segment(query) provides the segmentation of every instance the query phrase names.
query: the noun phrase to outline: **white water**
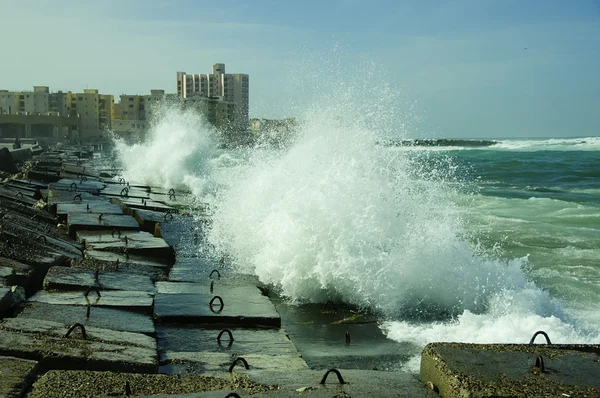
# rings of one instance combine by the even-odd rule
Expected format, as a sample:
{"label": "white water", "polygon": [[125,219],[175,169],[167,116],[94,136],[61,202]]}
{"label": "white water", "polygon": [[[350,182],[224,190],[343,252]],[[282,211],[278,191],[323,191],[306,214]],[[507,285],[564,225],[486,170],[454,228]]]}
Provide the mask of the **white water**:
{"label": "white water", "polygon": [[[379,103],[357,103],[352,90],[346,91],[338,87],[337,102],[327,101],[318,102],[301,116],[306,121],[295,143],[285,150],[261,148],[223,152],[217,150],[211,132],[197,115],[170,110],[155,124],[146,143],[129,147],[120,143],[119,147],[129,179],[148,182],[166,187],[184,184],[215,208],[210,243],[231,255],[239,271],[256,274],[262,281],[276,286],[285,297],[294,302],[322,302],[328,299],[340,299],[357,306],[376,311],[389,320],[381,326],[391,339],[412,342],[421,346],[433,341],[494,342],[526,342],[537,329],[544,329],[556,343],[597,342],[600,335],[596,326],[576,322],[576,313],[566,310],[526,277],[527,258],[515,259],[508,263],[491,259],[494,253],[482,253],[464,241],[468,233],[462,222],[464,195],[458,192],[453,168],[432,163],[425,152],[421,156],[374,145],[375,141],[390,130],[390,122],[396,115],[383,110]],[[415,371],[419,361],[415,357],[406,368]],[[157,163],[143,159],[163,159]]]}

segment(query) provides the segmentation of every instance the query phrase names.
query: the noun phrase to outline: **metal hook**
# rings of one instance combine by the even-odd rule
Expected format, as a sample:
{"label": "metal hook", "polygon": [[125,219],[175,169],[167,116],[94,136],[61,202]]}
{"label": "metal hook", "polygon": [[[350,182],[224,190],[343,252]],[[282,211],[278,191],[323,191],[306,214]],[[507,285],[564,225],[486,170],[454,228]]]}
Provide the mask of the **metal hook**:
{"label": "metal hook", "polygon": [[65,335],[65,336],[63,337],[68,338],[75,328],[80,328],[83,339],[87,339],[86,331],[84,325],[83,325],[80,323],[74,323],[76,324],[72,325]]}
{"label": "metal hook", "polygon": [[538,335],[542,335],[545,337],[547,344],[552,344],[550,340],[548,334],[543,331],[539,331],[535,332],[530,341],[529,344],[533,344],[535,340]]}
{"label": "metal hook", "polygon": [[249,369],[249,366],[246,360],[242,357],[237,357],[230,366],[228,371],[230,374],[233,370],[236,364],[241,361],[244,364],[245,368],[245,369]]}
{"label": "metal hook", "polygon": [[340,372],[337,369],[333,368],[331,369],[329,369],[324,375],[320,383],[321,384],[325,384],[326,381],[329,374],[333,372],[334,373],[337,375],[338,380],[340,384],[346,384],[342,377]]}

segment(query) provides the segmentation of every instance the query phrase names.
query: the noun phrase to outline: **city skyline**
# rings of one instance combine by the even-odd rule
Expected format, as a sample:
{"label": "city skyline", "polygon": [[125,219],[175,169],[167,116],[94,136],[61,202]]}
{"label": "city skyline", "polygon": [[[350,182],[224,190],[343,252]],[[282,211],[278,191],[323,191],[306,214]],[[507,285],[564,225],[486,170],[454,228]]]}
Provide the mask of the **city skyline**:
{"label": "city skyline", "polygon": [[[301,115],[314,101],[306,82],[346,79],[351,86],[364,70],[356,65],[373,63],[379,77],[401,94],[403,111],[410,120],[412,136],[477,137],[600,135],[600,82],[595,71],[600,70],[600,5],[592,0],[568,4],[557,0],[520,2],[515,1],[469,0],[414,2],[337,0],[321,4],[314,1],[284,3],[257,1],[250,5],[237,0],[226,4],[172,0],[145,2],[134,0],[122,4],[111,0],[101,3],[67,0],[58,4],[44,0],[36,0],[23,4],[0,0],[5,31],[20,36],[4,42],[4,50],[11,58],[0,67],[0,88],[18,91],[37,85],[51,86],[52,91],[96,88],[117,98],[122,94],[141,94],[157,88],[174,93],[173,76],[176,71],[203,71],[215,62],[227,63],[229,72],[253,75],[250,117],[278,118]],[[332,65],[343,69],[334,73],[327,69]],[[377,101],[377,95],[370,94],[367,100]]]}

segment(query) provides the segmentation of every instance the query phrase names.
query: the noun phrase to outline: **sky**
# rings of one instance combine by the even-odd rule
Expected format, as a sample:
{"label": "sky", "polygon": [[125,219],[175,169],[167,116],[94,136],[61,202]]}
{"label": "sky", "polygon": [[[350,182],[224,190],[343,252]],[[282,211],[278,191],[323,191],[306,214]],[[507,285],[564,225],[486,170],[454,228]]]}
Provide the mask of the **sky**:
{"label": "sky", "polygon": [[[31,90],[34,85],[50,86],[51,91],[80,91],[89,87],[117,97],[122,94],[148,94],[152,88],[176,92],[176,72],[211,73],[213,63],[226,63],[226,72],[250,74],[250,117],[266,118],[297,116],[319,95],[335,102],[339,86],[354,87],[364,102],[379,102],[398,111],[406,134],[415,137],[478,138],[600,136],[600,0],[274,0],[230,0],[226,1],[182,0],[30,0],[26,1],[0,0],[0,89]],[[398,94],[393,101],[378,93],[384,86]]]}

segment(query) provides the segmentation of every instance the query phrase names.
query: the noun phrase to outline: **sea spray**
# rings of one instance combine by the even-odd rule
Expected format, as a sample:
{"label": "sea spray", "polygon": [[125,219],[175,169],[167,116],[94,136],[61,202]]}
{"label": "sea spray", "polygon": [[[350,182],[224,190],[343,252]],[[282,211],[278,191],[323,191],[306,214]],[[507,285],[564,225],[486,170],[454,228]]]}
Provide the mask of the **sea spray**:
{"label": "sea spray", "polygon": [[[449,157],[430,156],[431,152],[388,148],[377,144],[397,131],[399,139],[406,137],[406,122],[394,90],[378,81],[374,73],[343,73],[324,67],[335,75],[322,74],[310,80],[317,95],[299,116],[302,122],[296,136],[288,146],[273,149],[266,146],[218,151],[210,130],[199,116],[172,109],[158,121],[145,144],[119,147],[129,176],[162,185],[185,184],[202,200],[210,203],[214,213],[208,241],[221,251],[230,255],[239,271],[256,274],[264,282],[271,284],[292,302],[322,302],[328,299],[337,299],[380,314],[387,320],[381,325],[391,339],[417,344],[416,356],[408,364],[408,370],[417,370],[419,350],[430,341],[493,342],[525,342],[536,329],[544,329],[559,343],[598,341],[598,328],[582,324],[556,300],[530,280],[527,257],[504,260],[492,249],[476,246],[478,238],[466,220],[473,192],[461,177],[466,172]],[[173,158],[170,163],[154,169],[139,161],[149,152],[164,154],[166,149]],[[183,139],[185,148],[177,147]]]}
{"label": "sea spray", "polygon": [[154,108],[155,113],[147,133],[141,142],[129,145],[122,140],[116,139],[115,144],[116,150],[124,169],[124,177],[130,181],[168,188],[186,188],[200,196],[205,195],[210,183],[206,176],[210,173],[210,161],[218,152],[218,143],[214,129],[209,125],[201,114],[192,108],[183,109],[179,103],[164,103]]}

